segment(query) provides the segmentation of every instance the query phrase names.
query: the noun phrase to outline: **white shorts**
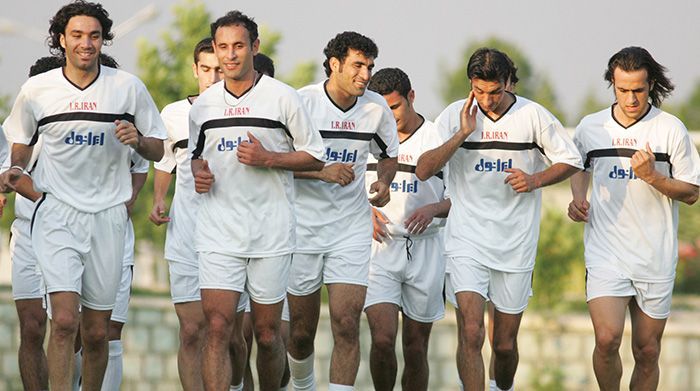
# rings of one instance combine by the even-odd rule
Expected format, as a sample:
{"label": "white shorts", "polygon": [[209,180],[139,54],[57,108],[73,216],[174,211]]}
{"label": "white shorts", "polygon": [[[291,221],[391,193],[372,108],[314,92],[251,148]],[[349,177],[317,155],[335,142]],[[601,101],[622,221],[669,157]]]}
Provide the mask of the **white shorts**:
{"label": "white shorts", "polygon": [[199,276],[199,267],[197,264],[168,260],[170,279],[171,296],[174,304],[186,303],[201,300]]}
{"label": "white shorts", "polygon": [[81,304],[94,310],[113,310],[122,274],[124,249],[125,227],[128,219],[125,205],[121,204],[96,213],[82,212],[48,194],[39,201],[35,210],[32,231],[32,243],[48,293],[69,291],[79,293]]}
{"label": "white shorts", "polygon": [[258,258],[244,258],[210,252],[200,252],[199,260],[200,289],[211,289],[230,290],[241,292],[247,291],[253,301],[260,304],[274,304],[283,300],[286,295],[286,290],[291,260],[291,254],[274,257]]}
{"label": "white shorts", "polygon": [[110,320],[121,323],[126,323],[128,315],[128,306],[130,298],[131,289],[131,285],[133,278],[133,265],[124,265],[123,267],[121,279],[119,286],[119,290],[117,293],[116,302],[111,315]]}
{"label": "white shorts", "polygon": [[586,272],[586,288],[587,302],[600,297],[633,297],[642,311],[651,318],[656,319],[664,319],[668,318],[670,314],[672,293],[674,285],[674,281],[664,282],[645,282],[635,281],[611,269],[603,267],[587,267]]}
{"label": "white shorts", "polygon": [[382,303],[391,303],[401,307],[403,314],[416,321],[430,323],[443,318],[445,309],[443,295],[445,268],[445,259],[443,252],[442,235],[436,234],[427,237],[409,238],[399,237],[391,239],[387,237],[382,244],[375,241],[372,246],[372,256],[370,264],[369,281],[365,305],[365,309],[375,304]]}
{"label": "white shorts", "polygon": [[[477,293],[492,303],[498,312],[509,314],[521,314],[527,307],[529,298],[532,294],[532,271],[524,272],[506,272],[495,270],[483,265],[469,257],[450,257],[448,260],[450,273],[446,275],[450,278],[449,290],[455,295],[460,292],[472,292]],[[456,307],[456,301],[454,297],[447,297],[452,302]]]}
{"label": "white shorts", "polygon": [[39,299],[43,298],[45,293],[40,273],[38,269],[37,261],[31,244],[30,221],[22,219],[15,219],[10,228],[11,235],[9,251],[12,264],[12,292],[14,300],[35,299]]}
{"label": "white shorts", "polygon": [[325,253],[313,254],[295,253],[292,258],[292,266],[290,271],[288,292],[296,296],[306,296],[318,290],[324,284],[332,284],[337,283],[366,286],[368,285],[369,263],[371,252],[371,245],[346,248]]}

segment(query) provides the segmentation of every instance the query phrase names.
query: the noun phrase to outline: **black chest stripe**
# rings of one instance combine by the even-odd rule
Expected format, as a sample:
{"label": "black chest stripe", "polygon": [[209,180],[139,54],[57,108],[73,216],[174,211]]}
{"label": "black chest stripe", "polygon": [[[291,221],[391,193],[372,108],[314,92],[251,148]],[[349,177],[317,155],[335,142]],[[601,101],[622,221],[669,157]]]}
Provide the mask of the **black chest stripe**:
{"label": "black chest stripe", "polygon": [[533,142],[509,142],[494,141],[490,142],[464,142],[460,147],[469,150],[497,150],[520,151],[536,149],[543,155],[545,155],[544,148]]}
{"label": "black chest stripe", "polygon": [[346,131],[338,131],[320,130],[321,137],[325,139],[346,139],[353,140],[370,141],[374,137],[375,133],[369,133]]}
{"label": "black chest stripe", "polygon": [[[628,148],[612,148],[608,149],[604,149],[592,150],[587,153],[586,160],[584,164],[584,168],[589,168],[592,159],[602,157],[620,157],[631,158],[637,150]],[[670,155],[666,153],[654,153],[655,158],[657,162],[668,162],[670,165]]]}
{"label": "black chest stripe", "polygon": [[125,120],[134,123],[134,115],[128,113],[118,114],[105,113],[85,112],[70,112],[68,113],[62,113],[45,117],[38,121],[38,126],[40,127],[50,123],[56,122],[77,121],[108,122],[113,122],[117,120]]}
{"label": "black chest stripe", "polygon": [[188,139],[184,139],[177,141],[172,147],[173,152],[175,152],[177,148],[182,149],[187,149],[188,143]]}
{"label": "black chest stripe", "polygon": [[241,127],[250,127],[274,129],[282,129],[289,138],[293,140],[293,138],[287,127],[281,122],[264,118],[252,118],[248,117],[242,118],[239,117],[235,118],[227,118],[210,120],[203,123],[200,129],[196,147],[193,152],[192,160],[199,159],[204,148],[206,136],[204,131],[211,129],[218,128]]}

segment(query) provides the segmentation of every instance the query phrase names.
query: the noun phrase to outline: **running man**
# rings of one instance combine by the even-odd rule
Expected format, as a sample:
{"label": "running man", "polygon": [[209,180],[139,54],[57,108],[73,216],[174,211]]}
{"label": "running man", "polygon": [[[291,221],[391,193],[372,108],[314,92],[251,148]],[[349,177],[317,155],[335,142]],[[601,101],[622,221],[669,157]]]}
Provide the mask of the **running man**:
{"label": "running man", "polygon": [[[231,383],[231,368],[228,352],[232,331],[242,336],[241,327],[234,325],[236,307],[244,289],[250,296],[254,331],[258,348],[257,367],[262,390],[278,390],[284,368],[284,350],[280,334],[280,320],[291,260],[291,254],[294,249],[295,214],[293,204],[293,171],[320,170],[324,162],[322,141],[313,128],[299,96],[292,88],[274,79],[256,72],[253,67],[253,58],[259,47],[257,23],[238,11],[231,11],[211,24],[214,51],[223,72],[223,80],[202,93],[190,109],[190,147],[195,190],[203,195],[198,214],[194,245],[199,255],[199,270],[202,305],[207,325],[203,356],[202,371],[205,390],[223,390]],[[242,389],[242,382],[234,389]]]}
{"label": "running man", "polygon": [[[314,127],[323,137],[327,165],[319,172],[297,173],[295,182],[298,244],[293,258],[288,291],[290,322],[289,364],[294,390],[314,389],[314,341],[319,319],[321,287],[325,283],[328,289],[331,326],[334,342],[330,366],[330,391],[353,389],[360,361],[359,324],[367,288],[372,237],[370,204],[381,207],[389,201],[391,184],[397,168],[398,139],[395,120],[385,100],[378,94],[366,90],[378,52],[376,44],[369,38],[355,32],[342,32],[329,41],[324,51],[326,58],[324,66],[328,80],[303,88],[299,91],[314,123]],[[378,180],[370,185],[370,198],[368,203],[364,184],[367,158],[370,153],[378,159],[377,168]]]}
{"label": "running man", "polygon": [[[35,190],[44,193],[36,209],[32,230],[32,244],[46,285],[53,314],[48,350],[49,387],[57,389],[69,389],[73,373],[73,344],[80,325],[83,351],[82,387],[87,390],[98,390],[101,386],[108,357],[108,324],[121,277],[127,214],[125,203],[132,195],[128,158],[131,148],[148,160],[161,159],[165,129],[154,104],[144,85],[134,75],[99,65],[99,55],[103,42],[111,40],[112,21],[100,4],[76,1],[61,8],[51,20],[49,44],[53,52],[66,56],[66,66],[31,78],[23,85],[6,123],[8,136],[13,144],[10,169],[2,175],[3,181],[13,188],[28,166],[34,144],[41,133],[43,145],[33,177]],[[82,304],[82,316],[78,316],[78,305]]]}
{"label": "running man", "polygon": [[[441,228],[450,207],[450,199],[445,199],[443,173],[438,173],[423,183],[415,177],[415,165],[430,139],[439,137],[435,125],[416,112],[413,105],[415,94],[407,75],[397,67],[379,70],[371,79],[369,89],[383,96],[395,117],[400,144],[398,155],[399,169],[391,186],[392,200],[383,208],[373,208],[374,239],[365,309],[372,337],[370,368],[375,390],[394,390],[397,368],[395,348],[398,325],[398,312],[402,313],[402,336],[404,367],[401,383],[403,390],[428,390],[429,367],[427,356],[432,323],[444,317],[443,291],[445,274],[445,262]],[[370,158],[365,179],[371,184],[376,179],[376,161]]]}
{"label": "running man", "polygon": [[[619,350],[623,335],[626,311],[630,313],[632,329],[631,344],[635,362],[629,389],[656,390],[659,379],[659,359],[662,335],[671,307],[671,299],[678,256],[677,230],[679,201],[691,205],[697,201],[700,182],[700,160],[696,148],[683,124],[675,117],[659,109],[663,99],[670,95],[674,87],[666,75],[666,70],[642,47],[626,47],[609,58],[605,79],[614,90],[615,101],[611,107],[583,118],[577,128],[574,140],[585,162],[585,171],[571,177],[572,198],[568,213],[572,220],[585,223],[584,244],[587,275],[586,288],[588,306],[595,332],[595,348],[593,354],[593,367],[600,390],[620,390],[622,367]],[[589,203],[586,195],[592,179],[592,190]]]}
{"label": "running man", "polygon": [[451,288],[457,300],[458,344],[457,359],[458,371],[465,390],[480,390],[484,388],[484,365],[481,351],[484,340],[484,303],[489,299],[495,306],[493,343],[495,355],[494,367],[497,389],[511,390],[518,362],[517,335],[521,318],[529,299],[539,231],[541,200],[540,188],[564,180],[582,167],[576,148],[557,119],[537,103],[508,92],[509,77],[517,72],[507,55],[495,49],[481,48],[472,55],[467,66],[467,75],[472,85],[468,99],[455,102],[446,108],[436,120],[442,145],[423,154],[419,160],[416,175],[424,181],[448,164],[448,187],[452,203],[445,230],[445,245]]}

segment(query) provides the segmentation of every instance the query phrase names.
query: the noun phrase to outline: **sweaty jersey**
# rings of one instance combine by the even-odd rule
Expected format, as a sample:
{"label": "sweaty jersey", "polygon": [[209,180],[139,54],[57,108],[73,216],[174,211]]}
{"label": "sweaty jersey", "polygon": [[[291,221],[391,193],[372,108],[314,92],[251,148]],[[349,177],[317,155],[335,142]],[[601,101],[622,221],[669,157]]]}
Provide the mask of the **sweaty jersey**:
{"label": "sweaty jersey", "polygon": [[[432,122],[425,120],[418,129],[406,139],[399,143],[398,158],[399,167],[390,188],[391,192],[391,198],[389,203],[383,207],[377,209],[383,213],[391,222],[386,226],[390,234],[400,236],[427,236],[437,233],[445,222],[445,218],[435,218],[422,234],[418,235],[409,234],[403,223],[418,209],[426,205],[436,203],[445,199],[445,189],[442,171],[425,181],[420,181],[415,174],[416,164],[421,154],[427,150],[426,145],[433,144],[432,140],[439,137],[436,127]],[[366,178],[366,186],[368,191],[371,183],[377,180],[376,166],[377,162],[371,155],[368,159]]]}
{"label": "sweaty jersey", "polygon": [[88,86],[82,89],[70,82],[59,68],[31,77],[22,87],[6,123],[8,135],[13,143],[33,145],[40,133],[43,138],[42,152],[39,156],[37,167],[32,176],[36,191],[49,193],[63,202],[83,212],[94,213],[125,202],[131,198],[131,179],[129,173],[129,146],[122,144],[115,135],[115,120],[125,120],[133,123],[142,135],[162,139],[166,138],[166,132],[155,105],[146,88],[140,80],[132,75],[117,69],[101,66],[97,78]]}
{"label": "sweaty jersey", "polygon": [[[481,110],[477,110],[476,129],[457,150],[448,162],[447,186],[449,190],[452,203],[445,230],[445,246],[447,255],[469,257],[493,269],[508,272],[523,272],[532,270],[534,266],[539,230],[541,202],[541,189],[526,193],[517,193],[504,180],[510,174],[504,171],[510,168],[517,168],[530,175],[543,170],[550,164],[562,163],[582,169],[581,159],[574,144],[558,120],[540,105],[522,97],[513,95],[515,101],[499,119],[493,120]],[[460,100],[447,107],[435,121],[441,135],[441,144],[452,137],[460,128],[460,112],[466,100]]]}
{"label": "sweaty jersey", "polygon": [[176,184],[173,198],[169,213],[171,220],[167,227],[164,255],[165,259],[192,264],[197,264],[197,257],[193,241],[193,229],[196,225],[196,217],[202,196],[194,191],[194,180],[192,175],[190,155],[188,151],[189,130],[188,117],[192,104],[189,98],[169,104],[162,109],[161,116],[167,129],[168,137],[164,143],[164,157],[154,165],[155,169],[169,173],[175,173]]}
{"label": "sweaty jersey", "polygon": [[371,244],[371,224],[370,209],[364,184],[367,158],[370,153],[378,159],[397,156],[398,148],[398,139],[394,117],[383,96],[371,91],[366,91],[351,108],[345,111],[336,106],[327,93],[324,82],[302,88],[299,92],[310,115],[315,129],[319,132],[323,140],[326,161],[326,165],[338,163],[352,164],[355,174],[355,180],[346,186],[314,179],[295,179],[297,222],[297,253],[317,253],[349,247]]}
{"label": "sweaty jersey", "polygon": [[240,257],[272,257],[292,253],[295,245],[295,225],[293,175],[291,171],[248,166],[240,163],[237,157],[237,149],[240,144],[249,141],[248,132],[259,140],[267,151],[282,152],[303,151],[323,162],[323,146],[319,134],[313,131],[309,118],[296,91],[282,82],[263,75],[253,87],[238,97],[226,90],[224,80],[208,88],[194,103],[190,111],[189,123],[190,133],[189,147],[192,153],[192,159],[202,158],[207,161],[215,180],[209,192],[204,194],[198,214],[195,244],[197,252],[213,252]]}
{"label": "sweaty jersey", "polygon": [[633,280],[652,282],[673,281],[678,255],[677,233],[678,219],[678,202],[666,196],[635,175],[631,167],[631,157],[637,150],[646,149],[647,142],[656,157],[656,170],[666,176],[695,185],[700,185],[700,157],[685,127],[677,118],[650,105],[650,109],[640,120],[625,128],[614,119],[612,107],[584,117],[576,130],[574,140],[585,162],[585,169],[592,174],[592,189],[590,198],[589,221],[585,227],[584,241],[586,265],[607,267],[622,273]]}

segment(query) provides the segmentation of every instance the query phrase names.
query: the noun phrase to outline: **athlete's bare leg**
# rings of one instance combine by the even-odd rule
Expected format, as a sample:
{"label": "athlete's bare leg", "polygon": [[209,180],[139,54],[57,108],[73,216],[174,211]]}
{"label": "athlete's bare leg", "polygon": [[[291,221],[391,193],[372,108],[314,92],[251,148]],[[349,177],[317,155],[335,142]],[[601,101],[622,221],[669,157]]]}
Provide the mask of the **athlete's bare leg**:
{"label": "athlete's bare leg", "polygon": [[[108,359],[108,349],[109,321],[111,314],[111,310],[106,311],[94,310],[83,306],[81,311],[80,324],[80,332],[82,344],[82,361],[81,388],[85,391],[99,391],[101,387]],[[53,301],[52,304],[52,315],[56,313],[53,312]]]}
{"label": "athlete's bare leg", "polygon": [[484,309],[485,299],[477,293],[471,292],[457,292],[456,296],[458,307],[456,312],[457,316],[458,336],[458,347],[456,356],[458,372],[465,390],[473,390],[475,391],[484,390],[484,364],[481,352],[485,337],[484,316]]}
{"label": "athlete's bare leg", "polygon": [[659,379],[659,367],[658,363],[661,347],[661,340],[667,319],[655,319],[650,317],[641,310],[635,300],[630,300],[629,309],[630,309],[632,330],[632,348],[635,364],[630,383],[630,390],[657,390]]}
{"label": "athlete's bare leg", "polygon": [[594,329],[595,337],[595,347],[593,353],[593,367],[599,387],[602,391],[613,390],[619,390],[622,371],[622,365],[619,350],[624,329],[625,313],[631,297],[600,297],[587,302]]}
{"label": "athlete's bare leg", "polygon": [[432,323],[419,322],[410,318],[404,314],[403,319],[402,336],[403,354],[405,366],[402,377],[402,390],[427,390],[429,378],[429,367],[427,355],[430,335],[432,327]]}
{"label": "athlete's bare leg", "polygon": [[359,367],[360,359],[359,328],[360,319],[366,295],[366,286],[343,284],[328,284],[329,302],[331,325],[334,342],[330,366],[330,384],[353,385],[355,381]]}
{"label": "athlete's bare leg", "polygon": [[489,343],[491,348],[491,352],[489,360],[489,380],[495,380],[494,361],[495,363],[495,354],[493,350],[493,338],[494,324],[495,308],[492,302],[489,301],[487,304],[488,319],[486,323],[487,324],[487,328]]}
{"label": "athlete's bare leg", "polygon": [[395,350],[397,331],[398,333],[398,318],[399,308],[397,305],[389,303],[379,303],[371,306],[365,310],[371,334],[370,367],[371,374],[375,390],[393,390],[395,384],[397,372],[397,363]]}
{"label": "athlete's bare leg", "polygon": [[179,322],[179,344],[177,360],[179,376],[183,389],[197,391],[203,389],[202,374],[202,352],[204,341],[206,324],[201,301],[195,301],[175,304],[175,309]]}
{"label": "athlete's bare leg", "polygon": [[285,351],[280,331],[281,323],[281,316],[283,305],[283,300],[275,304],[261,304],[257,303],[251,299],[251,311],[254,330],[258,350],[256,363],[261,391],[278,391],[280,386],[286,359]]}
{"label": "athlete's bare leg", "polygon": [[507,390],[511,388],[518,364],[519,358],[517,343],[517,337],[523,313],[515,314],[508,314],[500,312],[496,308],[493,319],[494,327],[493,341],[494,369],[495,379],[498,387],[503,390]]}
{"label": "athlete's bare leg", "polygon": [[246,343],[243,332],[243,327],[245,311],[239,311],[236,315],[230,341],[229,350],[231,365],[232,376],[231,385],[236,386],[240,384],[244,379],[248,355]]}
{"label": "athlete's bare leg", "polygon": [[231,336],[231,331],[235,321],[236,309],[241,293],[229,290],[211,289],[201,289],[202,307],[206,322],[207,328],[202,356],[202,377],[205,390],[218,391],[229,388],[231,381],[231,365],[229,353],[229,344]]}
{"label": "athlete's bare leg", "polygon": [[243,319],[243,333],[246,344],[247,349],[246,360],[246,366],[244,376],[244,391],[254,391],[254,382],[252,373],[252,369],[250,363],[250,357],[252,350],[253,338],[253,329],[251,317],[249,312],[244,312]]}
{"label": "athlete's bare leg", "polygon": [[306,296],[296,296],[291,294],[287,294],[290,313],[290,320],[289,341],[287,348],[290,355],[297,360],[301,360],[306,358],[314,352],[314,341],[318,324],[320,312],[321,291],[320,289],[315,292]]}
{"label": "athlete's bare leg", "polygon": [[46,331],[47,316],[46,311],[42,305],[42,299],[26,299],[16,300],[15,303],[18,315],[20,328],[20,344],[18,352],[18,359],[23,388],[30,391],[48,389],[48,374],[47,357],[43,347]]}
{"label": "athlete's bare leg", "polygon": [[[289,342],[290,326],[288,321],[282,320],[281,323],[281,330],[280,330],[283,343],[286,353]],[[285,353],[285,366],[281,382],[280,383],[280,389],[286,388],[290,380],[290,372],[289,363]]]}
{"label": "athlete's bare leg", "polygon": [[79,300],[78,294],[73,292],[56,292],[50,294],[52,317],[50,324],[50,333],[47,354],[47,359],[49,374],[49,384],[52,389],[66,390],[70,389],[73,378],[73,367],[75,339],[79,328],[79,316],[78,312]]}

